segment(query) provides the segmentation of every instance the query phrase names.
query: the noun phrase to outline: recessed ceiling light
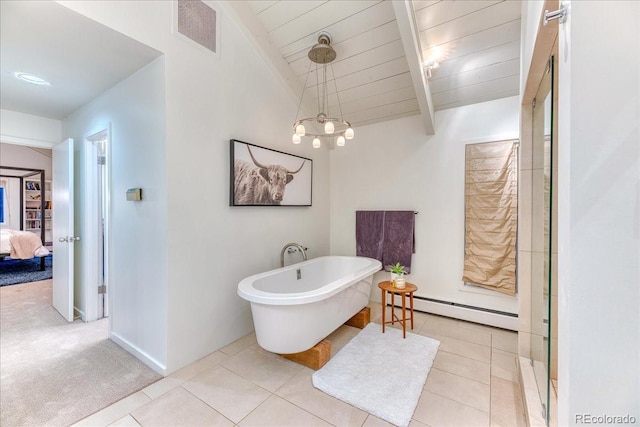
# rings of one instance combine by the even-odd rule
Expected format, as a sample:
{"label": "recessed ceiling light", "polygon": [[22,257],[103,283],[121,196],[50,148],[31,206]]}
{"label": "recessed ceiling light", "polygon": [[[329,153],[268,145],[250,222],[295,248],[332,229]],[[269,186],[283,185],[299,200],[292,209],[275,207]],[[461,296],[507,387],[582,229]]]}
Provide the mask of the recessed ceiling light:
{"label": "recessed ceiling light", "polygon": [[14,75],[17,78],[23,81],[34,84],[43,86],[47,86],[51,85],[49,82],[40,77],[28,73],[20,72],[15,72]]}

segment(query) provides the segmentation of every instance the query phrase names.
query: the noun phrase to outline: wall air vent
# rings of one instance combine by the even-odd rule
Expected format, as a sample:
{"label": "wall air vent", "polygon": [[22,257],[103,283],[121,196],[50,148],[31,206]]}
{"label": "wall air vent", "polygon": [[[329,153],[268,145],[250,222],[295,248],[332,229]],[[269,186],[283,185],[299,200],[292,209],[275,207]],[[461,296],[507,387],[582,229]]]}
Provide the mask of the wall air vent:
{"label": "wall air vent", "polygon": [[218,32],[217,23],[217,15],[216,11],[202,1],[198,0],[177,0],[177,31],[181,34],[214,53],[217,53]]}

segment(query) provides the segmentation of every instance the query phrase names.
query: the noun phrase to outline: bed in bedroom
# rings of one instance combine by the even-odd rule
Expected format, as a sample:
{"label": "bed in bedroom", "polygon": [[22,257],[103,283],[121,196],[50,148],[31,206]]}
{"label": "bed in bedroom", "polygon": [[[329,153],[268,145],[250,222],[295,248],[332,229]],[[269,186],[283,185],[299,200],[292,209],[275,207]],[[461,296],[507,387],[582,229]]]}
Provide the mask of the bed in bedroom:
{"label": "bed in bedroom", "polygon": [[34,257],[43,257],[49,254],[49,250],[44,247],[41,239],[38,235],[28,231],[13,230],[7,229],[0,229],[0,258],[9,257],[16,259],[30,259]]}
{"label": "bed in bedroom", "polygon": [[[45,231],[43,227],[40,228],[39,233],[22,230],[24,226],[24,198],[22,192],[20,194],[20,221],[19,226],[21,230],[10,229],[5,222],[0,227],[0,262],[7,257],[20,260],[29,259],[36,257],[40,257],[40,268],[43,272],[45,268],[45,257],[51,252],[42,244],[45,240]],[[39,176],[40,182],[39,189],[39,212],[45,212],[45,171],[41,169],[35,169],[20,167],[0,166],[0,177],[19,180],[19,188],[24,189],[24,179]]]}

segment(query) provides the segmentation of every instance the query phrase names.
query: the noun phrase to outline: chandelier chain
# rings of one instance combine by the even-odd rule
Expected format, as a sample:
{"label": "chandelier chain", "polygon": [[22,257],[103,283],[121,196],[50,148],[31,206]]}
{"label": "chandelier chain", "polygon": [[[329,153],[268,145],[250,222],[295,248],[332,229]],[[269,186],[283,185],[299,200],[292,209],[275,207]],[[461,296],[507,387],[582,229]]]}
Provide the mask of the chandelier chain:
{"label": "chandelier chain", "polygon": [[320,112],[321,106],[320,87],[318,67],[318,63],[317,62],[315,66],[316,68],[315,76],[316,78],[316,90],[317,94],[316,98],[317,102],[317,107]]}
{"label": "chandelier chain", "polygon": [[306,88],[310,71],[312,63],[310,62],[305,81],[302,91],[302,95],[299,102],[295,117],[297,122],[299,114],[302,102]]}
{"label": "chandelier chain", "polygon": [[328,64],[330,65],[333,79],[338,104],[340,116],[340,120],[344,120],[341,105],[339,94],[337,87],[337,84],[334,70],[332,64]]}
{"label": "chandelier chain", "polygon": [[322,112],[328,117],[329,117],[328,104],[328,94],[327,73],[327,68],[326,64],[323,68],[323,92],[324,90],[323,105]]}

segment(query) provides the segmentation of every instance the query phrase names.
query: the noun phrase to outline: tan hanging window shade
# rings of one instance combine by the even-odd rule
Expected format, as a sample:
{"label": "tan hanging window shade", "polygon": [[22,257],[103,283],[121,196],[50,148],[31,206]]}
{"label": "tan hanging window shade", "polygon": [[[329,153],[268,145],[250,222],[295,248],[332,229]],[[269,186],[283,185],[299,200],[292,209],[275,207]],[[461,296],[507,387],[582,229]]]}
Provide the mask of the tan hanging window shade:
{"label": "tan hanging window shade", "polygon": [[511,295],[516,294],[516,249],[517,227],[517,154],[518,140],[508,140],[495,142],[466,145],[465,154],[465,251],[463,280],[468,283]]}

